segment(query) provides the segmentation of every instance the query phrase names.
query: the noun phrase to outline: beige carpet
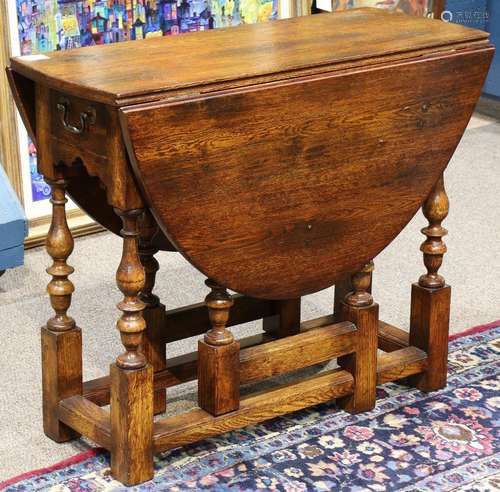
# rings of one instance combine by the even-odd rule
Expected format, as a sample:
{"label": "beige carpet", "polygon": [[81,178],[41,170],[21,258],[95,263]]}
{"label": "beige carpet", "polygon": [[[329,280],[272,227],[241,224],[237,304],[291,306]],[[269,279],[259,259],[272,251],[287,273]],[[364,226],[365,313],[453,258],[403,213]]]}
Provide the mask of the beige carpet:
{"label": "beige carpet", "polygon": [[[500,124],[488,119],[474,117],[446,174],[446,183],[451,205],[450,214],[444,225],[450,230],[446,240],[449,250],[441,271],[453,289],[451,329],[455,332],[500,318],[500,197]],[[27,251],[24,267],[8,272],[0,279],[0,310],[2,322],[2,347],[0,361],[0,480],[36,468],[47,466],[87,448],[87,444],[82,441],[59,445],[46,438],[42,431],[41,416],[39,328],[51,314],[45,288],[48,278],[44,270],[49,262],[43,249]],[[120,239],[107,233],[76,240],[75,250],[70,260],[76,271],[72,278],[76,287],[71,312],[84,333],[84,368],[86,379],[105,375],[109,365],[122,349],[115,326],[118,312],[113,306],[121,298],[113,280],[121,247]],[[426,223],[419,213],[394,242],[376,258],[374,297],[380,305],[381,318],[402,327],[408,327],[410,286],[424,270],[419,246],[423,239],[419,229]],[[177,254],[163,253],[159,258],[161,265],[156,291],[169,308],[202,300],[207,291],[203,284],[204,278]],[[304,298],[303,317],[308,319],[331,312],[333,288]],[[169,392],[174,400],[170,412],[192,405],[194,385]],[[195,349],[196,340],[189,340],[169,346],[168,351],[171,356]],[[259,322],[235,330],[238,335],[259,330]]]}

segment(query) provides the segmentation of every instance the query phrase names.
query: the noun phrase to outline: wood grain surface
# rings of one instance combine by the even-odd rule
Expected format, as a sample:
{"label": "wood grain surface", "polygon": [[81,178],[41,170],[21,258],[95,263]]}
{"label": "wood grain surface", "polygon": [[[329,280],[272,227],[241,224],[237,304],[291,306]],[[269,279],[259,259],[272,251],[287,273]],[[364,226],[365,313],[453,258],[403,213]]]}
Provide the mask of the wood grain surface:
{"label": "wood grain surface", "polygon": [[409,346],[401,349],[379,355],[377,361],[377,385],[385,384],[387,382],[403,379],[409,376],[421,373],[427,369],[428,365],[427,356],[426,352],[413,346]]}
{"label": "wood grain surface", "polygon": [[228,91],[177,103],[153,103],[121,109],[121,118],[133,167],[161,227],[177,249],[206,276],[231,289],[258,298],[291,299],[326,288],[350,272],[356,271],[386,247],[412,218],[447,165],[469,121],[494,50],[488,47],[359,70],[305,78],[287,84],[277,83],[253,89]]}
{"label": "wood grain surface", "polygon": [[[53,186],[54,220],[47,248],[55,263],[47,271],[53,278],[48,288],[55,314],[42,331],[44,418],[45,433],[58,442],[84,434],[111,450],[111,476],[132,486],[154,477],[153,453],[337,398],[346,411],[357,412],[373,408],[377,383],[410,376],[411,383],[428,392],[446,384],[446,347],[449,317],[449,288],[438,271],[446,248],[443,241],[447,201],[441,177],[464,131],[478,99],[494,51],[486,33],[450,24],[370,8],[203,33],[126,43],[42,55],[36,60],[25,57],[11,58],[9,80],[24,122],[37,143],[39,170]],[[66,260],[73,246],[64,218],[64,189],[111,231],[121,228],[107,204],[123,219],[123,252],[116,283],[124,295],[118,327],[125,350],[111,367],[109,377],[81,384],[81,333],[67,313],[73,289]],[[422,204],[428,223],[422,248],[427,271],[412,288],[410,339],[397,328],[378,323],[378,308],[371,295],[372,259],[397,236]],[[166,312],[152,291],[158,265],[153,255],[160,249],[177,249],[209,279],[208,310],[198,305]],[[240,399],[240,384],[277,375],[341,355],[339,369]],[[165,387],[194,379],[198,375],[200,409],[154,423],[152,415],[165,409]],[[300,324],[300,297],[339,282],[335,314]],[[199,352],[165,362],[164,343],[205,332]],[[266,316],[265,335],[238,343],[227,328],[233,324]],[[392,351],[377,359],[377,329],[380,347]],[[339,315],[350,324],[331,325]],[[226,288],[248,296],[232,298]],[[97,405],[112,404],[109,414]]]}
{"label": "wood grain surface", "polygon": [[137,41],[132,45],[125,43],[82,48],[76,51],[45,53],[46,59],[34,61],[21,57],[12,58],[11,65],[14,70],[32,79],[71,94],[118,105],[127,100],[158,99],[175,90],[210,90],[211,85],[232,82],[237,85],[252,83],[257,79],[282,80],[302,70],[324,70],[324,66],[347,63],[380,63],[380,58],[386,56],[403,57],[420,50],[438,50],[453,44],[487,40],[487,33],[440,21],[385,12],[378,9],[360,9],[336,13],[290,19],[255,25]]}
{"label": "wood grain surface", "polygon": [[139,369],[124,369],[112,363],[110,370],[111,386],[110,416],[111,420],[111,472],[113,477],[127,485],[134,485],[152,479],[154,474],[152,440],[153,424],[153,368],[148,365]]}
{"label": "wood grain surface", "polygon": [[335,369],[316,376],[304,379],[294,383],[281,386],[274,389],[250,395],[242,400],[239,409],[231,413],[215,417],[203,410],[196,409],[183,414],[165,418],[155,423],[153,440],[156,453],[203,439],[218,434],[270,419],[278,416],[331,400],[350,393],[353,389],[353,378],[347,371]]}
{"label": "wood grain surface", "polygon": [[75,395],[61,400],[58,406],[58,412],[60,420],[73,429],[90,439],[97,444],[109,450],[111,449],[111,424],[109,411],[101,408],[91,401],[79,395]]}

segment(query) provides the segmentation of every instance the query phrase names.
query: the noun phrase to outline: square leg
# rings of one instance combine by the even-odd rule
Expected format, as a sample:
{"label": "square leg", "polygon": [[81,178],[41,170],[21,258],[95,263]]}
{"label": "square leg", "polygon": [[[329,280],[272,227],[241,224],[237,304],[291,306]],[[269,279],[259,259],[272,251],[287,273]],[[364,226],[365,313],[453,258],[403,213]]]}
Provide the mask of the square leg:
{"label": "square leg", "polygon": [[451,287],[447,285],[441,288],[435,289],[426,288],[414,283],[412,287],[410,326],[410,345],[418,347],[427,353],[428,369],[423,373],[410,378],[410,383],[425,392],[438,390],[446,386],[447,376],[447,366]]}
{"label": "square leg", "polygon": [[263,329],[265,332],[278,338],[294,335],[300,333],[301,313],[301,298],[293,299],[278,301],[273,301],[276,302],[278,314],[268,318],[263,318]]}
{"label": "square leg", "polygon": [[[166,344],[162,341],[161,332],[165,325],[165,306],[161,303],[153,307],[147,306],[143,312],[143,316],[146,322],[145,336],[143,338],[142,351],[153,368],[154,373],[161,371],[166,369]],[[166,412],[167,393],[165,387],[154,391],[154,415]]]}
{"label": "square leg", "polygon": [[153,478],[154,473],[153,459],[153,370],[151,366],[147,365],[139,369],[123,369],[112,363],[110,370],[111,382],[111,436],[112,440],[111,459],[111,472],[114,478],[128,486],[135,485]]}
{"label": "square leg", "polygon": [[215,416],[224,414],[239,409],[240,391],[239,355],[240,347],[239,342],[233,340],[230,344],[217,346],[208,344],[204,341],[200,340],[198,344],[198,399],[200,407]]}
{"label": "square leg", "polygon": [[53,332],[44,327],[41,330],[42,354],[42,384],[43,406],[43,424],[45,434],[56,442],[64,442],[80,437],[77,432],[58,420],[58,405],[61,400],[73,396],[82,394],[82,342],[81,331],[78,327],[62,332]]}
{"label": "square leg", "polygon": [[375,405],[376,395],[377,370],[378,320],[379,306],[375,303],[365,307],[357,307],[342,303],[342,318],[355,324],[357,328],[356,338],[357,344],[356,352],[339,358],[338,364],[353,375],[355,385],[353,394],[338,400],[339,406],[350,413],[359,413],[373,409]]}

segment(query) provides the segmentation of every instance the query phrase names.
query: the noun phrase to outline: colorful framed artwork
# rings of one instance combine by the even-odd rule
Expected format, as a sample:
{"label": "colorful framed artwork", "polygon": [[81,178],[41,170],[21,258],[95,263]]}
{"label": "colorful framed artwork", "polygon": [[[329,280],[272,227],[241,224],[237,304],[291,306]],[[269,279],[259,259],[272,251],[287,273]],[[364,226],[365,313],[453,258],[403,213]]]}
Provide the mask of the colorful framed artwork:
{"label": "colorful framed artwork", "polygon": [[105,44],[161,36],[176,35],[184,33],[265,21],[279,17],[277,0],[76,0],[16,0],[20,51],[23,55],[56,50],[63,50],[98,44]]}

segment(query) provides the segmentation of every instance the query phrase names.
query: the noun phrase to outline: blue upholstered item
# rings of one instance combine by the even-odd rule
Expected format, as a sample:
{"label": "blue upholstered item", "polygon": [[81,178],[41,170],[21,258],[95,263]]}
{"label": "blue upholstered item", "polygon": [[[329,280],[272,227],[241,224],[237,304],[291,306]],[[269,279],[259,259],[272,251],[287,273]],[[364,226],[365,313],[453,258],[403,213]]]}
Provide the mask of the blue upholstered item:
{"label": "blue upholstered item", "polygon": [[24,254],[23,242],[27,234],[27,222],[26,217],[16,195],[11,186],[2,166],[0,164],[0,271],[18,266],[23,264]]}
{"label": "blue upholstered item", "polygon": [[497,49],[489,74],[483,89],[483,93],[490,96],[500,97],[500,0],[447,0],[445,4],[445,10],[444,19],[456,23],[461,24],[467,27],[475,28],[490,32],[490,39],[492,43],[496,45]]}

